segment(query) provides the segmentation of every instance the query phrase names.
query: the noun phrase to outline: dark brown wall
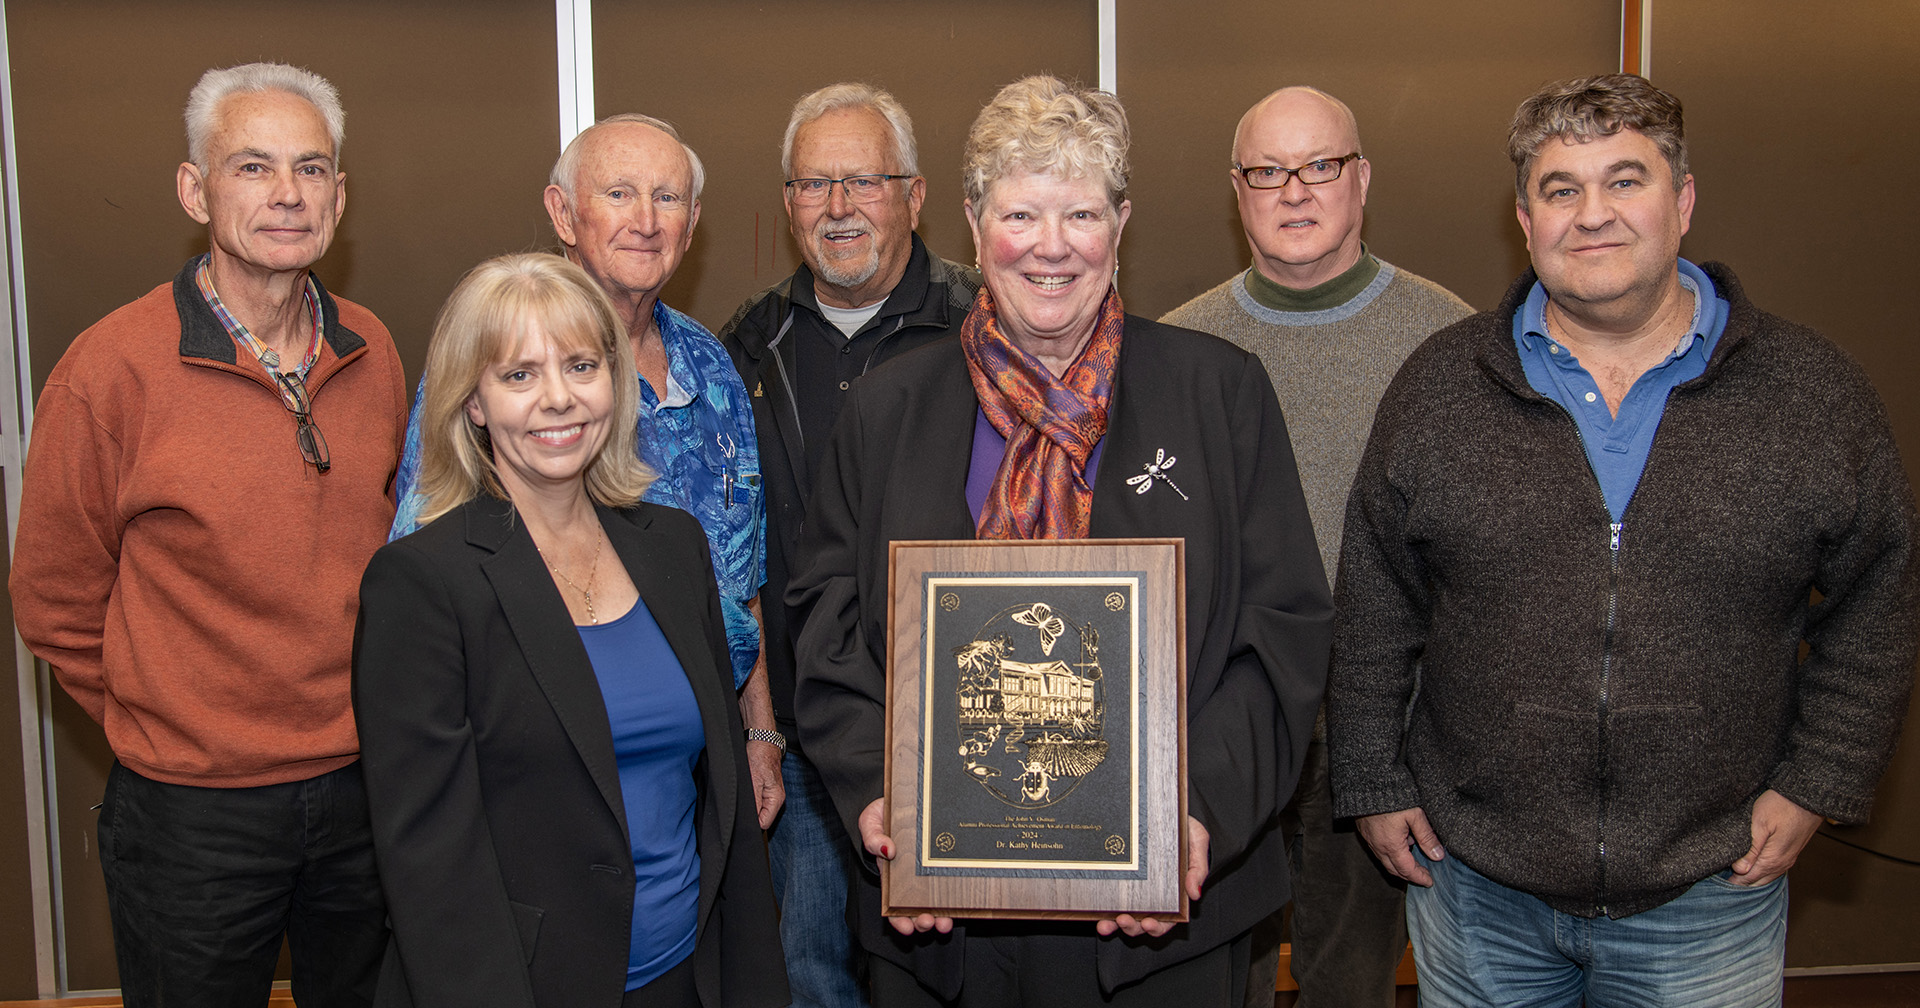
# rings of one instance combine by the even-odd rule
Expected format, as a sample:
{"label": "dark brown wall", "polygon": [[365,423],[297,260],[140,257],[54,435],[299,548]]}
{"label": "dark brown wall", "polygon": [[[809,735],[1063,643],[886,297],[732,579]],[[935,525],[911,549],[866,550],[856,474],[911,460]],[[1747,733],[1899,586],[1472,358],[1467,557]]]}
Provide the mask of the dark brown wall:
{"label": "dark brown wall", "polygon": [[[1650,70],[1655,81],[1685,102],[1697,204],[1682,253],[1695,260],[1721,259],[1733,267],[1758,306],[1819,329],[1854,355],[1868,371],[1884,399],[1910,473],[1920,455],[1920,350],[1914,338],[1920,305],[1912,231],[1920,216],[1920,110],[1913,86],[1920,63],[1920,7],[1904,0],[1874,0],[1822,6],[1816,16],[1790,0],[1691,0],[1658,5]],[[1872,825],[1826,829],[1794,872],[1789,966],[1920,961],[1920,938],[1910,921],[1920,888],[1920,732],[1911,727],[1881,790]]]}
{"label": "dark brown wall", "polygon": [[[1119,0],[1119,93],[1128,106],[1134,131],[1133,213],[1122,252],[1122,293],[1130,310],[1155,317],[1246,268],[1251,261],[1227,174],[1234,128],[1245,110],[1270,91],[1291,84],[1312,84],[1341,98],[1354,110],[1373,171],[1364,235],[1380,257],[1448,287],[1474,306],[1489,309],[1527,262],[1514,214],[1510,164],[1503,153],[1506,127],[1517,101],[1549,79],[1618,69],[1619,2],[1612,0],[1479,0],[1470,4],[1407,3],[1288,6],[1282,11],[1225,0],[1189,0],[1180,4]],[[1551,24],[1552,45],[1515,44],[1516,37]]]}
{"label": "dark brown wall", "polygon": [[[36,972],[33,916],[26,910],[32,906],[28,835],[25,825],[27,798],[20,724],[20,690],[15,686],[14,649],[7,646],[0,658],[0,710],[0,811],[0,863],[0,907],[18,909],[0,914],[0,1000],[28,998],[36,994]],[[0,592],[0,609],[11,623],[10,599]],[[6,558],[0,557],[0,581],[11,567]]]}
{"label": "dark brown wall", "polygon": [[[596,96],[600,116],[634,110],[672,121],[704,160],[708,180],[693,248],[663,297],[717,331],[746,297],[788,275],[800,264],[781,199],[780,144],[793,102],[820,87],[852,78],[891,90],[914,119],[921,171],[928,181],[919,232],[934,253],[959,262],[975,261],[962,209],[958,162],[967,129],[981,106],[1006,82],[1041,71],[1095,84],[1097,52],[1094,5],[1084,0],[799,0],[771,6],[752,0],[683,0],[673,3],[599,4],[594,25]],[[658,38],[664,24],[675,39],[712,40],[708,45],[668,45],[636,59],[633,40]]]}
{"label": "dark brown wall", "polygon": [[175,167],[186,157],[181,107],[204,69],[263,59],[302,64],[338,85],[347,114],[343,164],[349,203],[332,249],[315,269],[328,287],[372,308],[392,330],[412,373],[417,375],[437,307],[463,272],[488,255],[546,247],[553,240],[539,198],[559,141],[553,6],[522,0],[330,0],[323,20],[307,20],[294,8],[213,0],[66,3],[59,0],[19,0],[6,4],[22,205],[23,241],[36,389],[73,336],[105,314],[173,277],[186,258],[206,249],[205,229],[186,216],[174,192]]}

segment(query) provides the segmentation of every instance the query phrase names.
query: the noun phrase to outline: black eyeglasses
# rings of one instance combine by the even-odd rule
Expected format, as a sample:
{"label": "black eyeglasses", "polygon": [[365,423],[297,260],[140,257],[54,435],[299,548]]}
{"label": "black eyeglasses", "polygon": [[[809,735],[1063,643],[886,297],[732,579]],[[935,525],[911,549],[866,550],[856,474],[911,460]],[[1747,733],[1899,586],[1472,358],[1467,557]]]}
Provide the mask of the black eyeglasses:
{"label": "black eyeglasses", "polygon": [[329,454],[324,437],[312,418],[310,401],[302,378],[296,373],[276,372],[274,377],[281,390],[284,404],[297,420],[296,437],[303,459],[322,473],[330,469]]}
{"label": "black eyeglasses", "polygon": [[818,178],[800,178],[787,181],[784,186],[791,192],[794,203],[801,205],[813,205],[823,203],[830,199],[833,186],[837,183],[841,185],[849,200],[863,203],[876,201],[884,195],[887,181],[915,178],[911,175],[887,174],[860,174],[840,179]]}
{"label": "black eyeglasses", "polygon": [[1241,167],[1236,165],[1236,170],[1252,189],[1281,189],[1296,175],[1304,185],[1319,185],[1335,181],[1341,177],[1345,164],[1363,157],[1358,151],[1338,158],[1325,158],[1316,160],[1295,168],[1288,168],[1277,166],[1261,166]]}

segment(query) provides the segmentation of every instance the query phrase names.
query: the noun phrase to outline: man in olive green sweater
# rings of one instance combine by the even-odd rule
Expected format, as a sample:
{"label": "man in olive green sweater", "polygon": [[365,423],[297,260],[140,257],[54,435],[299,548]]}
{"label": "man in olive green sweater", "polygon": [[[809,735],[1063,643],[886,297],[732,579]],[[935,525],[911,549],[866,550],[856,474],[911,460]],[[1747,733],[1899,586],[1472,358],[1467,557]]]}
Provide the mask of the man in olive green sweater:
{"label": "man in olive green sweater", "polygon": [[[1167,314],[1165,322],[1216,334],[1258,354],[1269,372],[1283,409],[1326,571],[1335,572],[1345,506],[1378,401],[1402,362],[1429,334],[1470,314],[1471,308],[1444,288],[1373,257],[1361,241],[1363,210],[1371,176],[1352,113],[1342,102],[1311,87],[1277,90],[1245,113],[1235,134],[1231,178],[1254,261],[1251,268]],[[1292,973],[1301,990],[1300,1008],[1392,1005],[1395,971],[1406,943],[1401,885],[1381,871],[1349,825],[1332,820],[1323,726],[1316,728],[1298,790],[1283,817],[1293,875]],[[1277,972],[1280,924],[1277,918],[1256,929],[1254,977]],[[1272,992],[1264,984],[1250,984],[1248,1005],[1271,1005]]]}

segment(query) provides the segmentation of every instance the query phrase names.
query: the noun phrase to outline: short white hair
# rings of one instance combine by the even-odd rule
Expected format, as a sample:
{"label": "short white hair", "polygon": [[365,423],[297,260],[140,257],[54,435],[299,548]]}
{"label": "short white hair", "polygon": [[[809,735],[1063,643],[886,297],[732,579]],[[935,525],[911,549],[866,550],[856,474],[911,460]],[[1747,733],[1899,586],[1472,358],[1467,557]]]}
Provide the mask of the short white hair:
{"label": "short white hair", "polygon": [[868,109],[880,115],[888,124],[892,137],[893,153],[899,165],[890,173],[917,176],[917,145],[910,116],[893,95],[881,88],[863,83],[839,83],[820,89],[801,98],[793,108],[782,144],[781,161],[783,176],[793,178],[793,149],[799,129],[831,112],[846,109]]}
{"label": "short white hair", "polygon": [[580,158],[587,138],[601,128],[619,124],[640,124],[660,130],[680,144],[689,162],[691,170],[691,201],[698,202],[704,187],[704,167],[696,152],[687,144],[673,125],[663,120],[637,113],[620,113],[603,118],[580,132],[566,146],[550,171],[549,184],[561,189],[569,207],[575,205],[575,189]]}
{"label": "short white hair", "polygon": [[344,137],[344,113],[336,87],[323,77],[306,69],[278,63],[258,62],[205,72],[191,91],[184,113],[190,161],[204,172],[208,170],[207,145],[218,124],[220,105],[232,95],[283,91],[305,100],[317,110],[325,121],[331,139],[337,168]]}

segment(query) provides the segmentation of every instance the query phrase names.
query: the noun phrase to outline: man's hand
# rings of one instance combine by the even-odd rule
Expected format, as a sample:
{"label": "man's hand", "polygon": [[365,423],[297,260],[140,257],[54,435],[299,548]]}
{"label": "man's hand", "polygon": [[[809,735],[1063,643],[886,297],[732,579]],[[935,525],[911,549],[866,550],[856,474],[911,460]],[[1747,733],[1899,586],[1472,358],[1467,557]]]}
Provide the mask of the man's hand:
{"label": "man's hand", "polygon": [[760,740],[748,740],[746,744],[747,759],[753,788],[757,822],[762,830],[770,829],[784,803],[784,786],[781,771],[782,751],[773,743]]}
{"label": "man's hand", "polygon": [[[875,799],[859,814],[858,825],[864,850],[877,858],[892,860],[897,850],[884,827],[884,799]],[[888,922],[898,933],[909,936],[930,930],[945,934],[952,930],[953,918],[922,913],[915,917],[889,917]]]}
{"label": "man's hand", "polygon": [[1431,861],[1444,859],[1444,849],[1420,807],[1399,811],[1356,818],[1356,828],[1378,861],[1392,874],[1414,884],[1429,888],[1434,883],[1430,873],[1417,862],[1409,851],[1416,844]]}
{"label": "man's hand", "polygon": [[[1210,835],[1203,825],[1195,818],[1188,816],[1189,840],[1189,853],[1184,882],[1189,901],[1199,901],[1208,874]],[[1113,917],[1096,922],[1096,932],[1103,937],[1119,932],[1131,937],[1148,936],[1158,938],[1170,931],[1178,922],[1160,920],[1150,917],[1136,918],[1126,913]]]}
{"label": "man's hand", "polygon": [[[784,803],[784,787],[781,767],[784,751],[773,743],[750,739],[745,745],[753,790],[757,822],[762,830],[770,829]],[[778,732],[771,703],[764,628],[758,596],[747,600],[746,606],[761,628],[761,644],[758,656],[747,681],[740,691],[739,702],[743,722],[746,728]]]}
{"label": "man's hand", "polygon": [[1751,827],[1752,848],[1733,863],[1731,881],[1739,885],[1758,886],[1771,882],[1789,870],[1822,821],[1819,815],[1802,808],[1770,788],[1756,799],[1753,807]]}

